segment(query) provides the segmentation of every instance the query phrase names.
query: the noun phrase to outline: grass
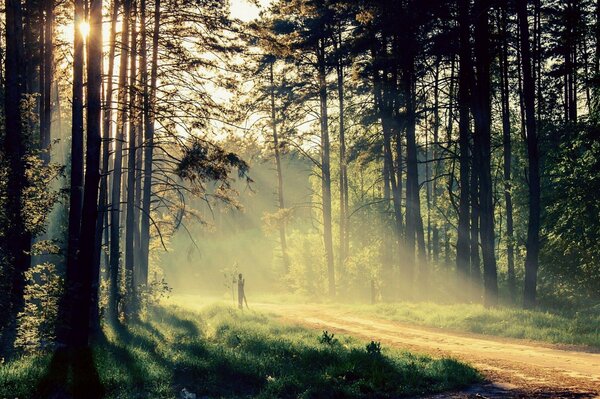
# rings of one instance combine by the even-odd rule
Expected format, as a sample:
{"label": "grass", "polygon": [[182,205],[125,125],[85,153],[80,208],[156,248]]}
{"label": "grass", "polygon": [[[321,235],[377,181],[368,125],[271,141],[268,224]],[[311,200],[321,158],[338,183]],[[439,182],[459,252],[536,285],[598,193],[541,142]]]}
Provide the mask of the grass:
{"label": "grass", "polygon": [[572,314],[533,310],[526,310],[504,307],[489,309],[477,304],[456,304],[416,303],[402,302],[402,303],[368,305],[341,305],[343,309],[363,315],[384,319],[464,332],[469,332],[504,337],[525,339],[560,344],[582,345],[600,349],[600,308],[596,306],[586,311],[575,312]]}
{"label": "grass", "polygon": [[345,336],[330,338],[298,326],[284,325],[267,316],[252,312],[243,313],[222,305],[204,307],[199,313],[185,311],[172,306],[156,308],[143,320],[118,330],[107,330],[104,336],[89,353],[80,353],[68,359],[61,355],[38,355],[26,357],[0,365],[0,397],[41,398],[63,392],[88,398],[180,398],[183,388],[201,398],[385,398],[454,390],[481,380],[479,374],[472,368],[453,359],[435,359],[387,348],[378,349],[374,344],[368,352],[366,343]]}

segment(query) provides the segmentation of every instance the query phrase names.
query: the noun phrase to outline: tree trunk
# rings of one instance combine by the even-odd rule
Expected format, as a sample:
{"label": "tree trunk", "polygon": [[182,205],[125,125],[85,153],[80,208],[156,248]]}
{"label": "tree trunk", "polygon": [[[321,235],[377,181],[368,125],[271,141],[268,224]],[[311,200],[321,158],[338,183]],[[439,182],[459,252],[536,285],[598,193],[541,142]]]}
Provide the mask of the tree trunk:
{"label": "tree trunk", "polygon": [[[152,44],[153,48],[151,66],[150,87],[148,87],[148,80],[146,62],[143,61],[142,77],[144,90],[144,169],[141,221],[140,246],[141,257],[140,263],[140,284],[147,285],[148,279],[149,255],[150,229],[150,217],[151,207],[152,185],[153,154],[154,138],[154,114],[156,98],[157,73],[160,18],[160,0],[155,0],[154,21]],[[146,60],[146,46],[142,46],[142,60]],[[142,0],[143,4],[142,9],[145,10],[145,0]]]}
{"label": "tree trunk", "polygon": [[102,65],[102,0],[91,0],[89,12],[90,33],[88,37],[87,53],[88,57],[87,68],[88,83],[87,88],[87,137],[86,168],[81,230],[80,251],[76,269],[76,287],[73,306],[73,337],[71,344],[75,347],[86,347],[89,341],[91,308],[94,301],[94,297],[98,295],[97,288],[93,286],[94,276],[100,271],[93,266],[96,226],[96,219],[98,215],[98,197],[100,177],[101,125],[101,109]]}
{"label": "tree trunk", "polygon": [[134,242],[135,232],[135,215],[136,157],[136,152],[137,130],[138,125],[137,116],[137,47],[137,5],[136,0],[132,0],[131,31],[130,59],[129,108],[129,129],[127,159],[127,188],[125,236],[125,269],[126,273],[125,277],[126,285],[125,312],[126,316],[131,317],[133,316],[135,297],[136,299],[136,283],[134,280],[134,273],[135,251]]}
{"label": "tree trunk", "polygon": [[[110,145],[112,137],[113,80],[116,48],[116,25],[118,16],[119,4],[118,0],[112,1],[110,37],[109,47],[107,79],[105,92],[103,120],[103,135],[101,177],[99,199],[99,214],[96,227],[96,239],[94,259],[94,266],[100,268],[102,252],[102,242],[104,238],[105,245],[109,245],[109,229],[108,180],[110,165]],[[104,273],[106,273],[109,266],[110,257],[105,255],[105,269]],[[99,323],[92,327],[95,332],[99,331]],[[99,285],[100,280],[93,282]]]}
{"label": "tree trunk", "polygon": [[527,242],[527,250],[525,266],[524,306],[530,308],[536,305],[536,294],[538,263],[540,244],[539,236],[540,222],[540,186],[538,141],[535,116],[535,85],[532,77],[531,54],[529,39],[529,30],[527,18],[527,5],[526,0],[517,0],[517,10],[521,37],[520,43],[522,59],[524,98],[527,134],[527,150],[529,165],[528,173],[529,183],[529,212]]}
{"label": "tree trunk", "polygon": [[[346,150],[345,127],[344,81],[344,70],[342,62],[342,57],[338,56],[336,68],[337,76],[338,99],[339,105],[339,122],[340,158],[340,182],[339,186],[340,196],[340,220],[339,224],[340,256],[339,268],[343,272],[346,259],[348,256],[349,247],[348,226],[348,191],[347,168]],[[341,44],[341,33],[337,39]]]}
{"label": "tree trunk", "polygon": [[[84,134],[83,79],[84,57],[84,38],[79,29],[74,30],[73,73],[72,113],[70,193],[69,209],[67,262],[66,279],[67,295],[64,303],[66,307],[61,311],[66,312],[65,316],[70,313],[69,308],[72,291],[76,282],[72,279],[77,275],[78,259],[80,247],[81,224],[84,190]],[[85,18],[83,0],[77,0],[74,4],[74,27],[80,27]],[[67,328],[70,328],[70,320],[65,320]],[[60,340],[64,340],[69,336],[63,335]]]}
{"label": "tree trunk", "polygon": [[480,219],[481,227],[480,231],[484,271],[484,302],[486,306],[496,306],[498,298],[497,273],[494,246],[495,239],[494,232],[494,219],[493,188],[491,176],[491,108],[490,59],[489,0],[476,0],[475,5],[475,51],[477,83],[476,88],[476,97],[474,114],[476,134],[480,141],[479,151],[480,159],[479,177],[480,193]]}
{"label": "tree trunk", "polygon": [[514,234],[511,173],[512,149],[511,134],[509,84],[509,74],[508,53],[507,10],[503,8],[500,24],[500,28],[502,33],[502,47],[500,57],[500,66],[501,70],[500,81],[502,112],[503,138],[504,183],[505,195],[506,221],[507,266],[508,284],[510,299],[513,303],[516,299],[516,283],[514,257]]}
{"label": "tree trunk", "polygon": [[469,205],[470,197],[469,143],[470,129],[470,97],[471,77],[473,73],[469,35],[469,0],[460,0],[459,5],[460,33],[458,107],[459,117],[459,159],[460,185],[458,226],[456,250],[456,268],[460,279],[466,281],[469,274],[470,256],[469,228],[470,209]]}
{"label": "tree trunk", "polygon": [[24,159],[27,149],[22,125],[23,117],[20,106],[24,91],[24,62],[22,11],[20,0],[6,0],[5,9],[6,36],[5,73],[5,115],[10,115],[5,122],[4,152],[7,159],[7,163],[5,215],[7,222],[5,234],[10,235],[10,239],[3,243],[6,260],[7,268],[11,282],[9,298],[10,302],[9,312],[3,317],[7,322],[2,336],[4,353],[11,351],[16,336],[17,316],[23,310],[24,302],[25,273],[30,265],[30,259],[29,252],[31,244],[31,237],[26,229],[22,212],[24,204],[24,191],[27,186],[27,182]]}
{"label": "tree trunk", "polygon": [[[270,63],[269,72],[269,76],[271,88],[270,93],[271,121],[272,132],[277,178],[278,209],[282,212],[285,208],[284,193],[283,178],[283,174],[281,162],[280,147],[279,139],[277,129],[277,120],[275,102],[275,91],[274,68],[274,60]],[[283,219],[279,221],[279,227],[280,241],[284,271],[287,275],[289,271],[289,260],[287,248],[286,231],[286,223]]]}
{"label": "tree trunk", "polygon": [[[414,93],[414,59],[411,54],[406,54],[407,58],[403,67],[402,81],[406,111],[405,122],[406,130],[407,152],[406,208],[406,237],[407,263],[414,268],[419,264],[419,279],[423,284],[427,283],[428,277],[428,268],[426,260],[426,253],[423,224],[420,207],[420,201],[418,175],[418,160],[416,140],[416,114]],[[415,256],[415,246],[419,257],[417,263]]]}
{"label": "tree trunk", "polygon": [[329,295],[334,298],[336,294],[334,262],[332,231],[331,188],[330,157],[330,146],[328,122],[327,99],[327,90],[325,56],[325,44],[323,40],[320,40],[317,51],[319,60],[318,65],[318,76],[320,105],[321,145],[321,166],[322,198],[324,233],[324,243],[328,275]]}
{"label": "tree trunk", "polygon": [[127,124],[127,76],[129,56],[129,27],[131,8],[130,0],[123,0],[124,12],[122,25],[121,42],[121,49],[119,79],[117,127],[115,142],[111,199],[110,244],[110,288],[108,306],[108,318],[111,323],[118,323],[119,287],[120,245],[120,218],[123,151],[123,143],[125,139],[125,131]]}
{"label": "tree trunk", "polygon": [[44,51],[43,56],[43,70],[39,73],[43,73],[42,102],[42,110],[43,114],[40,119],[40,148],[42,151],[42,158],[46,164],[50,161],[51,125],[52,111],[51,94],[52,90],[53,70],[54,58],[53,54],[54,18],[54,0],[47,0],[43,3],[44,21],[44,42],[43,47]]}
{"label": "tree trunk", "polygon": [[[441,60],[437,59],[435,68],[434,97],[434,104],[433,115],[434,119],[433,132],[433,149],[432,154],[433,162],[432,201],[431,205],[434,211],[437,209],[437,205],[438,189],[437,180],[440,170],[441,163],[439,159],[439,132],[440,126],[439,103],[439,96],[440,92],[439,87],[440,61]],[[438,224],[434,221],[432,228],[432,242],[431,244],[432,258],[434,265],[439,263],[440,246],[439,243],[439,229]]]}

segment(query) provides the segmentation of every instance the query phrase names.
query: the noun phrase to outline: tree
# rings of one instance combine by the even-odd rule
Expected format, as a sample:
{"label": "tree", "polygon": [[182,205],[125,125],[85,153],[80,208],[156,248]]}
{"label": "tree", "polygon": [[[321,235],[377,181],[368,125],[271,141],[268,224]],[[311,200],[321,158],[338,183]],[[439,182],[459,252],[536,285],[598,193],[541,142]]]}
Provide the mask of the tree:
{"label": "tree", "polygon": [[24,88],[23,63],[24,59],[22,13],[21,0],[7,0],[5,8],[6,27],[5,36],[6,43],[5,64],[5,96],[4,107],[5,115],[10,116],[6,118],[6,130],[3,144],[4,154],[7,158],[7,173],[5,210],[7,223],[4,234],[10,234],[10,239],[5,239],[4,248],[6,267],[10,281],[9,310],[6,318],[7,322],[2,335],[2,348],[5,354],[12,349],[12,345],[15,338],[17,317],[24,305],[23,297],[25,282],[24,274],[30,266],[30,255],[31,235],[27,230],[22,212],[24,205],[24,192],[27,186],[25,159],[27,149],[25,135],[23,129],[23,120],[21,104],[23,98]]}
{"label": "tree", "polygon": [[71,343],[74,347],[86,347],[89,341],[90,333],[90,316],[92,312],[92,305],[98,301],[93,298],[98,295],[98,287],[93,285],[94,277],[100,271],[94,268],[93,262],[96,240],[96,221],[98,214],[98,198],[100,178],[101,122],[102,57],[102,0],[91,0],[89,7],[89,18],[90,32],[87,43],[87,74],[88,78],[87,91],[87,120],[86,161],[84,195],[82,213],[80,251],[77,264],[75,280],[75,293],[73,299],[73,316],[72,320],[73,332]]}
{"label": "tree", "polygon": [[111,323],[118,323],[118,307],[120,298],[119,291],[119,273],[121,252],[120,249],[120,220],[121,198],[123,146],[128,115],[127,108],[127,75],[129,59],[129,30],[131,14],[131,0],[123,0],[124,13],[123,17],[121,35],[121,45],[119,75],[117,127],[115,142],[113,171],[111,196],[110,241],[110,288],[108,308],[108,318]]}
{"label": "tree", "polygon": [[479,154],[480,159],[479,170],[479,196],[480,206],[481,238],[484,272],[484,302],[488,307],[497,305],[498,295],[497,274],[495,253],[494,210],[491,171],[491,104],[490,67],[489,12],[490,4],[488,0],[476,0],[474,12],[475,18],[475,57],[476,81],[473,112],[475,123],[475,134],[479,144],[475,149]]}
{"label": "tree", "polygon": [[522,59],[524,98],[527,134],[527,152],[529,164],[528,172],[529,194],[529,214],[527,234],[527,252],[525,266],[524,306],[529,308],[535,306],[536,300],[536,291],[538,264],[540,245],[539,231],[540,227],[540,200],[539,150],[535,116],[535,85],[532,74],[531,52],[530,47],[526,0],[518,0],[516,5],[519,22],[520,38],[520,46]]}

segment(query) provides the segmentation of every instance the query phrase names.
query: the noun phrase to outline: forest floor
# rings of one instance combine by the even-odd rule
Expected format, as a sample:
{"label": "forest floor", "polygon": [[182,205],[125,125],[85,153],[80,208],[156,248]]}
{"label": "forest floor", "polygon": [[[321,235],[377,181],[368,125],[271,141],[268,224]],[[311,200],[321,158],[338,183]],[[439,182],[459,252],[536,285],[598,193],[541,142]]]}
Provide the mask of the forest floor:
{"label": "forest floor", "polygon": [[381,341],[382,345],[434,356],[450,356],[469,363],[478,369],[486,378],[486,383],[475,386],[467,390],[433,397],[482,398],[532,397],[543,398],[591,398],[600,397],[600,353],[592,348],[558,345],[469,333],[462,333],[388,320],[355,312],[351,308],[317,305],[275,304],[261,303],[252,305],[254,309],[276,315],[285,323],[292,323],[319,330],[326,330],[351,335],[361,339]]}
{"label": "forest floor", "polygon": [[260,311],[241,311],[222,303],[212,304],[205,302],[190,309],[168,304],[153,307],[138,320],[115,328],[106,327],[91,349],[80,353],[36,353],[0,363],[0,398],[63,399],[106,399],[163,398],[168,399],[255,398],[384,399],[438,393],[460,389],[481,381],[481,375],[471,366],[451,358],[415,354],[389,346],[366,345],[370,341],[339,334],[332,335],[296,324],[283,323],[276,317]]}

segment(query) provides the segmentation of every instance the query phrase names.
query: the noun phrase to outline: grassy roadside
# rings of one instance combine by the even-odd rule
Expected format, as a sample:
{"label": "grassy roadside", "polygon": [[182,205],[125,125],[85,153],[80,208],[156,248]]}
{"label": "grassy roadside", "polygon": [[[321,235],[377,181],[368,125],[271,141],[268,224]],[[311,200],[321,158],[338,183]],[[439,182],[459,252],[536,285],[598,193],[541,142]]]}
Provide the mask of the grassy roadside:
{"label": "grassy roadside", "polygon": [[157,308],[145,319],[119,331],[107,331],[106,335],[89,354],[79,354],[70,360],[72,366],[68,371],[64,364],[70,363],[64,358],[47,355],[30,356],[0,365],[0,397],[41,398],[62,392],[77,393],[87,398],[180,398],[183,389],[201,397],[238,398],[382,398],[445,391],[459,388],[480,380],[477,371],[452,359],[433,359],[387,348],[366,350],[366,343],[347,337],[327,338],[313,331],[296,326],[283,325],[264,315],[252,312],[242,313],[222,305],[204,307],[199,313],[193,313],[171,306]]}
{"label": "grassy roadside", "polygon": [[471,304],[456,304],[416,303],[402,302],[398,303],[367,305],[339,305],[340,310],[387,320],[409,323],[464,332],[469,332],[503,337],[523,339],[559,344],[580,345],[600,349],[600,308],[597,307],[571,314],[518,309],[503,307],[487,309],[481,305]]}

